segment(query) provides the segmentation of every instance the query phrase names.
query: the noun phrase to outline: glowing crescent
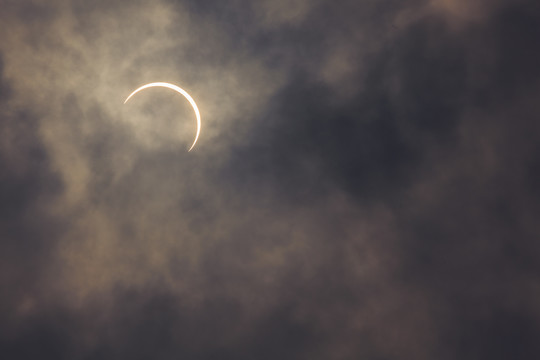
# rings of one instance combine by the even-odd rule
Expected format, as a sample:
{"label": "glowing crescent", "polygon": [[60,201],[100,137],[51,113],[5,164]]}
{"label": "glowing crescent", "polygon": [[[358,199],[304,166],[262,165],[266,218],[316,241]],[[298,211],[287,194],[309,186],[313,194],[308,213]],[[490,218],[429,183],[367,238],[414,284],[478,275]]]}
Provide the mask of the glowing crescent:
{"label": "glowing crescent", "polygon": [[171,89],[181,94],[189,101],[193,108],[196,116],[197,122],[197,130],[194,142],[188,151],[190,151],[195,145],[198,139],[200,133],[201,125],[201,120],[200,113],[196,104],[192,97],[183,89],[175,85],[169,83],[161,82],[154,82],[156,83],[151,83],[144,85],[140,87],[134,91],[128,96],[124,102],[124,104],[128,102],[130,98],[140,91],[152,87],[163,87]]}

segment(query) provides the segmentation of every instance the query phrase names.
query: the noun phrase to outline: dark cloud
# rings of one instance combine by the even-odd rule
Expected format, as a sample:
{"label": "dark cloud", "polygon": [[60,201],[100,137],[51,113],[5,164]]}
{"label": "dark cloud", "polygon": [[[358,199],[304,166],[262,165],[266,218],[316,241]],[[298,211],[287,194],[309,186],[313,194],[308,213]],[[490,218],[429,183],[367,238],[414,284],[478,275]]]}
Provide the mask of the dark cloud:
{"label": "dark cloud", "polygon": [[[398,1],[170,1],[120,3],[64,1],[18,3],[1,0],[0,28],[6,35],[0,49],[0,275],[0,351],[12,359],[179,359],[533,359],[540,353],[536,340],[539,333],[539,216],[540,130],[538,123],[540,8],[532,2]],[[197,100],[204,118],[201,139],[192,152],[186,152],[194,130],[189,106],[170,107],[176,98],[157,93],[122,108],[123,96],[140,83],[166,80],[183,84]]]}
{"label": "dark cloud", "polygon": [[62,225],[49,214],[47,207],[48,202],[60,194],[62,190],[62,182],[51,169],[47,153],[37,133],[38,116],[29,109],[19,108],[11,105],[11,100],[18,96],[5,76],[2,58],[0,56],[0,102],[2,106],[0,113],[0,166],[2,170],[0,177],[0,233],[0,285],[3,294],[0,303],[0,313],[3,319],[2,331],[3,337],[2,348],[10,348],[17,345],[11,343],[10,330],[18,328],[17,316],[34,307],[34,299],[47,290],[42,275],[57,245],[57,237],[62,233]]}

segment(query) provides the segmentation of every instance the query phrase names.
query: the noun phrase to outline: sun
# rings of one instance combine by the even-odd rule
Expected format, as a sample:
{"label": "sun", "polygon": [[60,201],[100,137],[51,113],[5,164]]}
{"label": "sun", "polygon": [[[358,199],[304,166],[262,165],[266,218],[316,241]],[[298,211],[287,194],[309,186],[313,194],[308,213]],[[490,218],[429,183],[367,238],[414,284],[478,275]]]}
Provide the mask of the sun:
{"label": "sun", "polygon": [[196,103],[192,97],[183,89],[173,84],[168,83],[164,82],[153,82],[155,83],[150,83],[142,86],[138,88],[129,95],[124,102],[125,105],[130,99],[132,97],[137,93],[145,89],[153,87],[161,87],[168,88],[177,92],[183,95],[190,103],[195,113],[197,122],[197,129],[195,138],[193,143],[189,149],[188,152],[192,150],[198,140],[201,129],[201,118],[199,110]]}

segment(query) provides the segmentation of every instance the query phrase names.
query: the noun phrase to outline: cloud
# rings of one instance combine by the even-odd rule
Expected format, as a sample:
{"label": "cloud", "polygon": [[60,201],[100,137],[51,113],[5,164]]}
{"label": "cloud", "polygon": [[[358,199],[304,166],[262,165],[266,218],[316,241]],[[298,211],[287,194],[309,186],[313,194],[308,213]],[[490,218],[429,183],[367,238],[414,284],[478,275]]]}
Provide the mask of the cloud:
{"label": "cloud", "polygon": [[[392,1],[293,2],[143,1],[115,3],[71,1],[21,2],[1,1],[0,29],[5,36],[0,48],[0,185],[0,268],[0,312],[6,320],[0,326],[0,348],[12,358],[103,359],[136,358],[334,359],[533,358],[539,351],[534,341],[538,329],[537,278],[539,193],[535,182],[539,167],[538,90],[538,8],[532,2]],[[187,153],[195,129],[192,111],[178,96],[156,90],[123,107],[125,96],[138,86],[151,81],[177,82],[197,100],[203,119],[201,138],[193,152]]]}

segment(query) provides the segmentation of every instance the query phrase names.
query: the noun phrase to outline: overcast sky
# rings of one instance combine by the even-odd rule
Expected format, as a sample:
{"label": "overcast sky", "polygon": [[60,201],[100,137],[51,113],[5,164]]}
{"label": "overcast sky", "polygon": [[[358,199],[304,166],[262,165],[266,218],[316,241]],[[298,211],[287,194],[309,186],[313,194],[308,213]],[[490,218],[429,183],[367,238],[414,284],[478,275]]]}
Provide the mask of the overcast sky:
{"label": "overcast sky", "polygon": [[[120,0],[0,0],[0,355],[11,360],[141,360],[145,359],[252,360],[419,360],[536,359],[540,355],[540,4],[532,0]],[[167,89],[146,89],[123,106],[123,101],[137,86],[156,81],[171,82],[188,91],[198,104],[202,118],[201,138],[189,153],[197,125],[191,107],[183,97]]]}

